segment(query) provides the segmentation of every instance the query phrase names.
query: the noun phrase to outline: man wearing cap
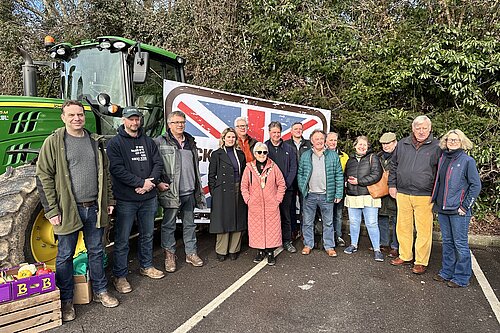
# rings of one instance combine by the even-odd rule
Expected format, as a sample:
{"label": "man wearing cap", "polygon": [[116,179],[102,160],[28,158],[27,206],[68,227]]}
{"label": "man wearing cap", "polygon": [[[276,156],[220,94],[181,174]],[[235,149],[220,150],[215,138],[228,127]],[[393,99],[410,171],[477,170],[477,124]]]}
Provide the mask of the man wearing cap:
{"label": "man wearing cap", "polygon": [[[412,270],[413,274],[422,274],[426,272],[431,252],[432,242],[433,215],[431,197],[437,170],[438,162],[442,152],[438,140],[433,137],[431,120],[427,116],[423,115],[415,118],[412,123],[412,133],[398,143],[392,158],[388,182],[389,186],[389,193],[397,202],[397,235],[399,243],[399,256],[391,261],[391,265],[398,266],[409,264],[415,258]],[[416,238],[414,243],[414,229],[416,229]],[[415,250],[415,256],[413,256],[413,246]]]}
{"label": "man wearing cap", "polygon": [[168,129],[165,134],[155,139],[163,162],[161,181],[158,185],[159,195],[159,201],[164,210],[163,219],[161,227],[161,245],[165,252],[165,270],[172,273],[176,271],[176,240],[175,235],[177,215],[180,211],[183,228],[183,238],[186,257],[185,261],[196,267],[201,267],[205,262],[198,256],[197,249],[196,228],[194,220],[194,208],[207,208],[205,198],[202,190],[199,169],[198,149],[194,137],[185,131],[186,121],[186,115],[180,111],[172,111],[167,118]]}
{"label": "man wearing cap", "polygon": [[[394,258],[398,256],[398,248],[399,246],[396,233],[396,221],[397,211],[396,200],[389,195],[381,198],[381,207],[378,212],[378,223],[380,234],[380,243],[382,252],[388,252],[389,257]],[[384,171],[389,171],[393,153],[397,145],[396,135],[391,132],[386,132],[380,137],[379,141],[382,145],[383,150],[376,155],[378,155]],[[390,231],[390,226],[392,226],[392,234]],[[392,236],[392,242],[391,239],[391,234]]]}
{"label": "man wearing cap", "polygon": [[157,193],[155,187],[159,181],[163,164],[156,145],[153,140],[143,133],[141,126],[142,115],[137,108],[129,106],[123,109],[122,125],[118,129],[118,134],[109,141],[107,148],[107,152],[110,162],[110,171],[112,178],[114,195],[117,201],[116,209],[115,240],[113,255],[113,282],[117,291],[121,293],[131,293],[132,289],[127,279],[128,269],[129,238],[134,220],[137,220],[139,234],[137,255],[140,266],[140,274],[158,280],[164,276],[163,272],[153,267],[153,237],[154,221],[157,210]]}
{"label": "man wearing cap", "polygon": [[45,214],[58,238],[58,249],[56,261],[56,284],[60,291],[62,318],[64,322],[76,319],[73,303],[73,258],[79,235],[79,230],[83,231],[85,245],[88,255],[90,276],[94,293],[94,300],[101,303],[106,307],[115,307],[119,304],[118,300],[107,291],[107,281],[103,267],[104,251],[102,240],[104,229],[108,223],[108,216],[114,209],[114,204],[109,177],[107,156],[104,151],[104,138],[85,129],[85,115],[83,106],[79,101],[69,100],[62,105],[61,118],[65,126],[58,129],[44,141],[39,154],[36,173],[38,190]]}

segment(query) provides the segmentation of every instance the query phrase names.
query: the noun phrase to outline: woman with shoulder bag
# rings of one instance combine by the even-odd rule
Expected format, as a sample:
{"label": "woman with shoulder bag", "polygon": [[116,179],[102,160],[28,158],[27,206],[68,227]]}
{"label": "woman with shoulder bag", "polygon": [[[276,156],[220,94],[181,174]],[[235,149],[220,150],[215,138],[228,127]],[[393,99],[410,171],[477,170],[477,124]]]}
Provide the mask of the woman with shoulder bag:
{"label": "woman with shoulder bag", "polygon": [[384,257],[380,250],[380,236],[378,226],[378,210],[381,206],[381,198],[372,198],[366,186],[377,183],[380,179],[382,175],[382,168],[378,156],[372,153],[367,136],[358,136],[354,143],[355,153],[349,159],[346,164],[345,175],[347,179],[347,185],[345,201],[345,205],[348,209],[350,227],[351,245],[344,250],[344,253],[351,254],[357,252],[362,215],[364,217],[366,228],[367,228],[374,252],[374,259],[377,261],[383,261]]}

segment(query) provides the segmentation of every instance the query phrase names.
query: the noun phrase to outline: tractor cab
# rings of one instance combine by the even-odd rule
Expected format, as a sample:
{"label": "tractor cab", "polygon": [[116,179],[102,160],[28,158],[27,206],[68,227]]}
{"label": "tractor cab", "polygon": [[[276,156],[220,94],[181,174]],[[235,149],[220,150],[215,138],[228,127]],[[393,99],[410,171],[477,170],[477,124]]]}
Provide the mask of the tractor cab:
{"label": "tractor cab", "polygon": [[54,59],[60,60],[61,77],[60,84],[63,99],[76,99],[88,103],[97,117],[96,130],[100,134],[113,136],[121,122],[121,110],[127,106],[136,106],[143,112],[144,128],[147,134],[151,136],[159,135],[162,131],[164,122],[163,79],[184,82],[184,59],[171,52],[156,47],[120,37],[104,36],[91,41],[84,41],[77,45],[73,45],[66,43],[55,44],[46,40],[46,46],[50,56]]}

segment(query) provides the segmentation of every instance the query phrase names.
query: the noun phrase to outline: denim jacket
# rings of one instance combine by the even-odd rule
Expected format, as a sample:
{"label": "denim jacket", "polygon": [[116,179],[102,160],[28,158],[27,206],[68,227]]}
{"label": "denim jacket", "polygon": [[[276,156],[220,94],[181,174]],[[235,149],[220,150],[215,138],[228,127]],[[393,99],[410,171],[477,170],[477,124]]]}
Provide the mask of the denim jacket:
{"label": "denim jacket", "polygon": [[[435,183],[432,196],[432,201],[436,203],[437,193],[438,186],[444,186],[444,194],[442,211],[456,211],[459,207],[464,211],[470,210],[478,196],[481,189],[481,183],[475,160],[463,151],[451,160],[446,173],[445,179],[440,179],[443,177],[436,177]],[[443,164],[444,156],[441,156],[438,164],[438,175]]]}

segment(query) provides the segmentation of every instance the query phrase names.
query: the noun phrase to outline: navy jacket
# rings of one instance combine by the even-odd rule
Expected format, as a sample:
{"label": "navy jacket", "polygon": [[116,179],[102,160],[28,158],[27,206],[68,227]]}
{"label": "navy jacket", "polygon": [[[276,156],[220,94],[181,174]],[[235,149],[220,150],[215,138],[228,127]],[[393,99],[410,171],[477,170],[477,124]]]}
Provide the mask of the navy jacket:
{"label": "navy jacket", "polygon": [[116,199],[127,201],[141,201],[153,198],[157,195],[157,191],[153,190],[142,195],[135,192],[135,188],[144,186],[145,179],[152,178],[154,183],[158,183],[163,168],[163,164],[157,147],[153,140],[142,132],[142,128],[140,128],[137,137],[130,136],[125,130],[122,124],[118,130],[118,134],[108,142],[107,153],[110,164],[110,170],[112,181],[113,193]]}
{"label": "navy jacket", "polygon": [[299,163],[301,155],[307,150],[312,148],[310,140],[307,140],[303,138],[302,139],[298,150],[293,140],[293,138],[287,139],[289,140],[284,141],[284,143],[289,144],[294,150],[297,156],[297,163]]}
{"label": "navy jacket", "polygon": [[292,190],[294,181],[297,175],[297,169],[298,167],[297,158],[294,147],[292,147],[288,144],[285,144],[282,139],[277,147],[273,145],[270,140],[267,140],[266,143],[269,153],[269,157],[272,161],[276,163],[281,171],[286,182],[287,190]]}
{"label": "navy jacket", "polygon": [[[436,202],[437,194],[437,188],[444,185],[444,193],[443,204],[440,208],[444,211],[457,211],[459,207],[464,211],[470,210],[478,196],[481,189],[481,183],[475,160],[463,151],[452,159],[447,170],[445,180],[440,177],[436,177],[431,201]],[[441,156],[438,166],[438,176],[445,157]]]}

